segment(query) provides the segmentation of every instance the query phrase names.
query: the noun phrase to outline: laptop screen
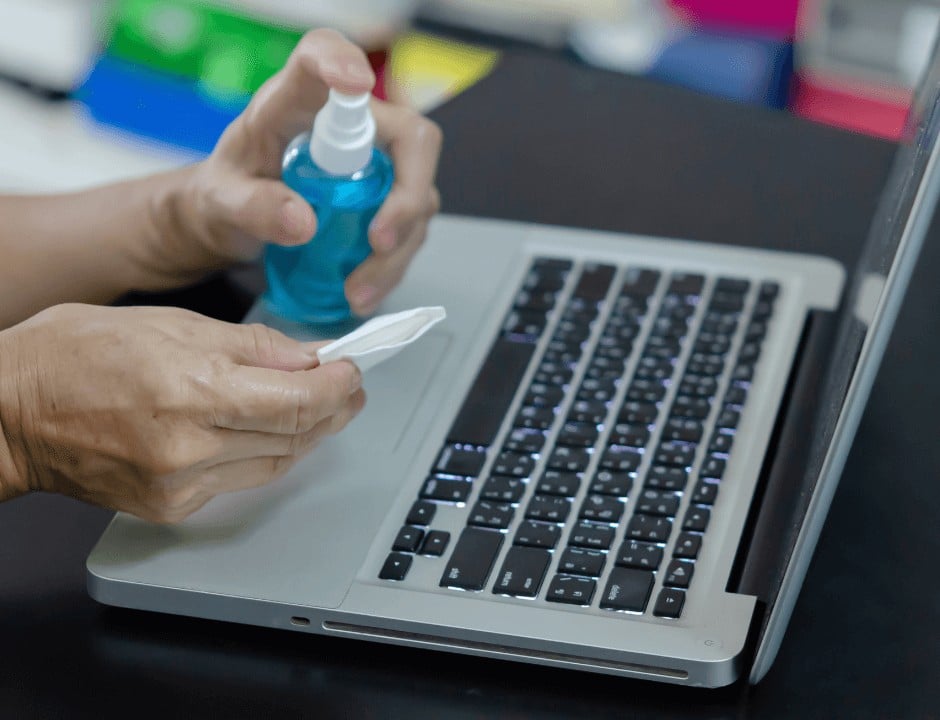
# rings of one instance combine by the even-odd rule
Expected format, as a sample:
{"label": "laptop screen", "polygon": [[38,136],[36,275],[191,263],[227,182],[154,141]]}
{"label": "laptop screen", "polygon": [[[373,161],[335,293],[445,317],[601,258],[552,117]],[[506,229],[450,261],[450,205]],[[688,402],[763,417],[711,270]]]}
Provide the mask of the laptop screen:
{"label": "laptop screen", "polygon": [[940,188],[940,153],[937,143],[940,126],[940,46],[936,46],[915,96],[892,169],[860,258],[852,276],[838,325],[834,351],[817,405],[817,416],[806,475],[814,489],[754,663],[751,680],[755,682],[765,673],[778,649],[859,423],[919,252],[933,217]]}

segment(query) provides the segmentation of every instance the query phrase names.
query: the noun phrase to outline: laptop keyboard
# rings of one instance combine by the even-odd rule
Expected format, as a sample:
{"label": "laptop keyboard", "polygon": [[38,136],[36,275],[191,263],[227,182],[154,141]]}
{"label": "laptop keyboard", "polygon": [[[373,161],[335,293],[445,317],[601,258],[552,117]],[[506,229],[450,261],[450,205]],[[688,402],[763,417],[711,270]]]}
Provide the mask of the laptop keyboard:
{"label": "laptop keyboard", "polygon": [[[395,539],[378,578],[391,581],[405,581],[416,555],[430,556],[441,563],[439,587],[482,592],[675,619],[681,616],[701,548],[706,544],[709,522],[779,288],[775,283],[632,268],[537,257],[531,264],[502,328],[467,395],[443,447]],[[442,503],[462,509],[467,520],[457,539],[434,527],[435,512]],[[535,366],[527,385],[522,384],[531,365]]]}

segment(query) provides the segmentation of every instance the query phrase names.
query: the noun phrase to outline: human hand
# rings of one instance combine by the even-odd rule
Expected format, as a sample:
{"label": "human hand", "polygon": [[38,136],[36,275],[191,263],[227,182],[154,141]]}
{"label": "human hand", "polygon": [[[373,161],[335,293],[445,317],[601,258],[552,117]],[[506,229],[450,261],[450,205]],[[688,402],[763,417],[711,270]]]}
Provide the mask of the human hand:
{"label": "human hand", "polygon": [[365,403],[359,370],[348,361],[316,366],[315,345],[302,344],[264,326],[222,323],[187,311],[169,308],[110,308],[76,304],[55,306],[0,334],[0,471],[8,496],[32,490],[59,492],[108,508],[130,512],[150,521],[179,522],[219,493],[263,485],[282,474],[326,436],[343,428]]}
{"label": "human hand", "polygon": [[[322,29],[307,33],[297,46],[284,68],[263,85],[242,114],[228,127],[211,156],[194,167],[184,183],[168,196],[169,203],[157,213],[166,227],[157,234],[149,262],[155,274],[175,279],[178,284],[194,279],[213,267],[256,258],[265,240],[286,246],[306,243],[316,232],[316,218],[308,202],[280,181],[282,153],[293,137],[310,128],[315,114],[325,102],[330,87],[349,94],[369,92],[376,79],[363,52],[336,32]],[[442,135],[437,125],[408,108],[373,100],[378,141],[388,148],[395,167],[395,179],[390,194],[372,222],[369,237],[373,252],[348,278],[345,291],[352,310],[367,315],[398,284],[424,240],[428,222],[439,208],[440,200],[434,182]]]}

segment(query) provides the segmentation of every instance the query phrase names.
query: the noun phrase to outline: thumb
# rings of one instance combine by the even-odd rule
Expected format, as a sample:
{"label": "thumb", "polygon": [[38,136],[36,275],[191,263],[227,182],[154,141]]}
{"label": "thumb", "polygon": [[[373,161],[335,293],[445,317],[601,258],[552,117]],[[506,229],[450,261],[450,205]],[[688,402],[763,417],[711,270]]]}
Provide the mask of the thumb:
{"label": "thumb", "polygon": [[218,207],[228,224],[257,239],[284,245],[297,245],[309,241],[316,231],[316,218],[310,204],[279,180],[245,177],[234,181],[223,191],[217,192]]}
{"label": "thumb", "polygon": [[228,355],[234,362],[240,365],[287,371],[295,371],[311,369],[318,364],[315,348],[310,348],[276,330],[261,324],[239,324],[223,323],[227,328],[220,335],[217,349]]}

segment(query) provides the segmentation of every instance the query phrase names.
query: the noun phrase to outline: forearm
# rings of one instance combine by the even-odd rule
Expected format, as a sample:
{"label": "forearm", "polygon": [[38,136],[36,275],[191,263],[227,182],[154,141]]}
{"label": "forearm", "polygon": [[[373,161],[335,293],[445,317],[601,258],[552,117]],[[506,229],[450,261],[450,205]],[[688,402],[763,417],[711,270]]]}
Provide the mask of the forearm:
{"label": "forearm", "polygon": [[0,503],[28,492],[28,487],[23,470],[17,466],[13,450],[13,444],[16,440],[16,435],[14,418],[18,415],[18,399],[16,395],[14,366],[16,362],[9,331],[0,331]]}
{"label": "forearm", "polygon": [[159,264],[154,258],[165,236],[178,232],[184,221],[181,217],[180,198],[192,169],[188,167],[168,173],[64,195],[0,197],[0,258],[0,328],[9,327],[46,307],[65,302],[106,303],[131,290],[153,290],[172,285],[171,279],[160,277]]}

